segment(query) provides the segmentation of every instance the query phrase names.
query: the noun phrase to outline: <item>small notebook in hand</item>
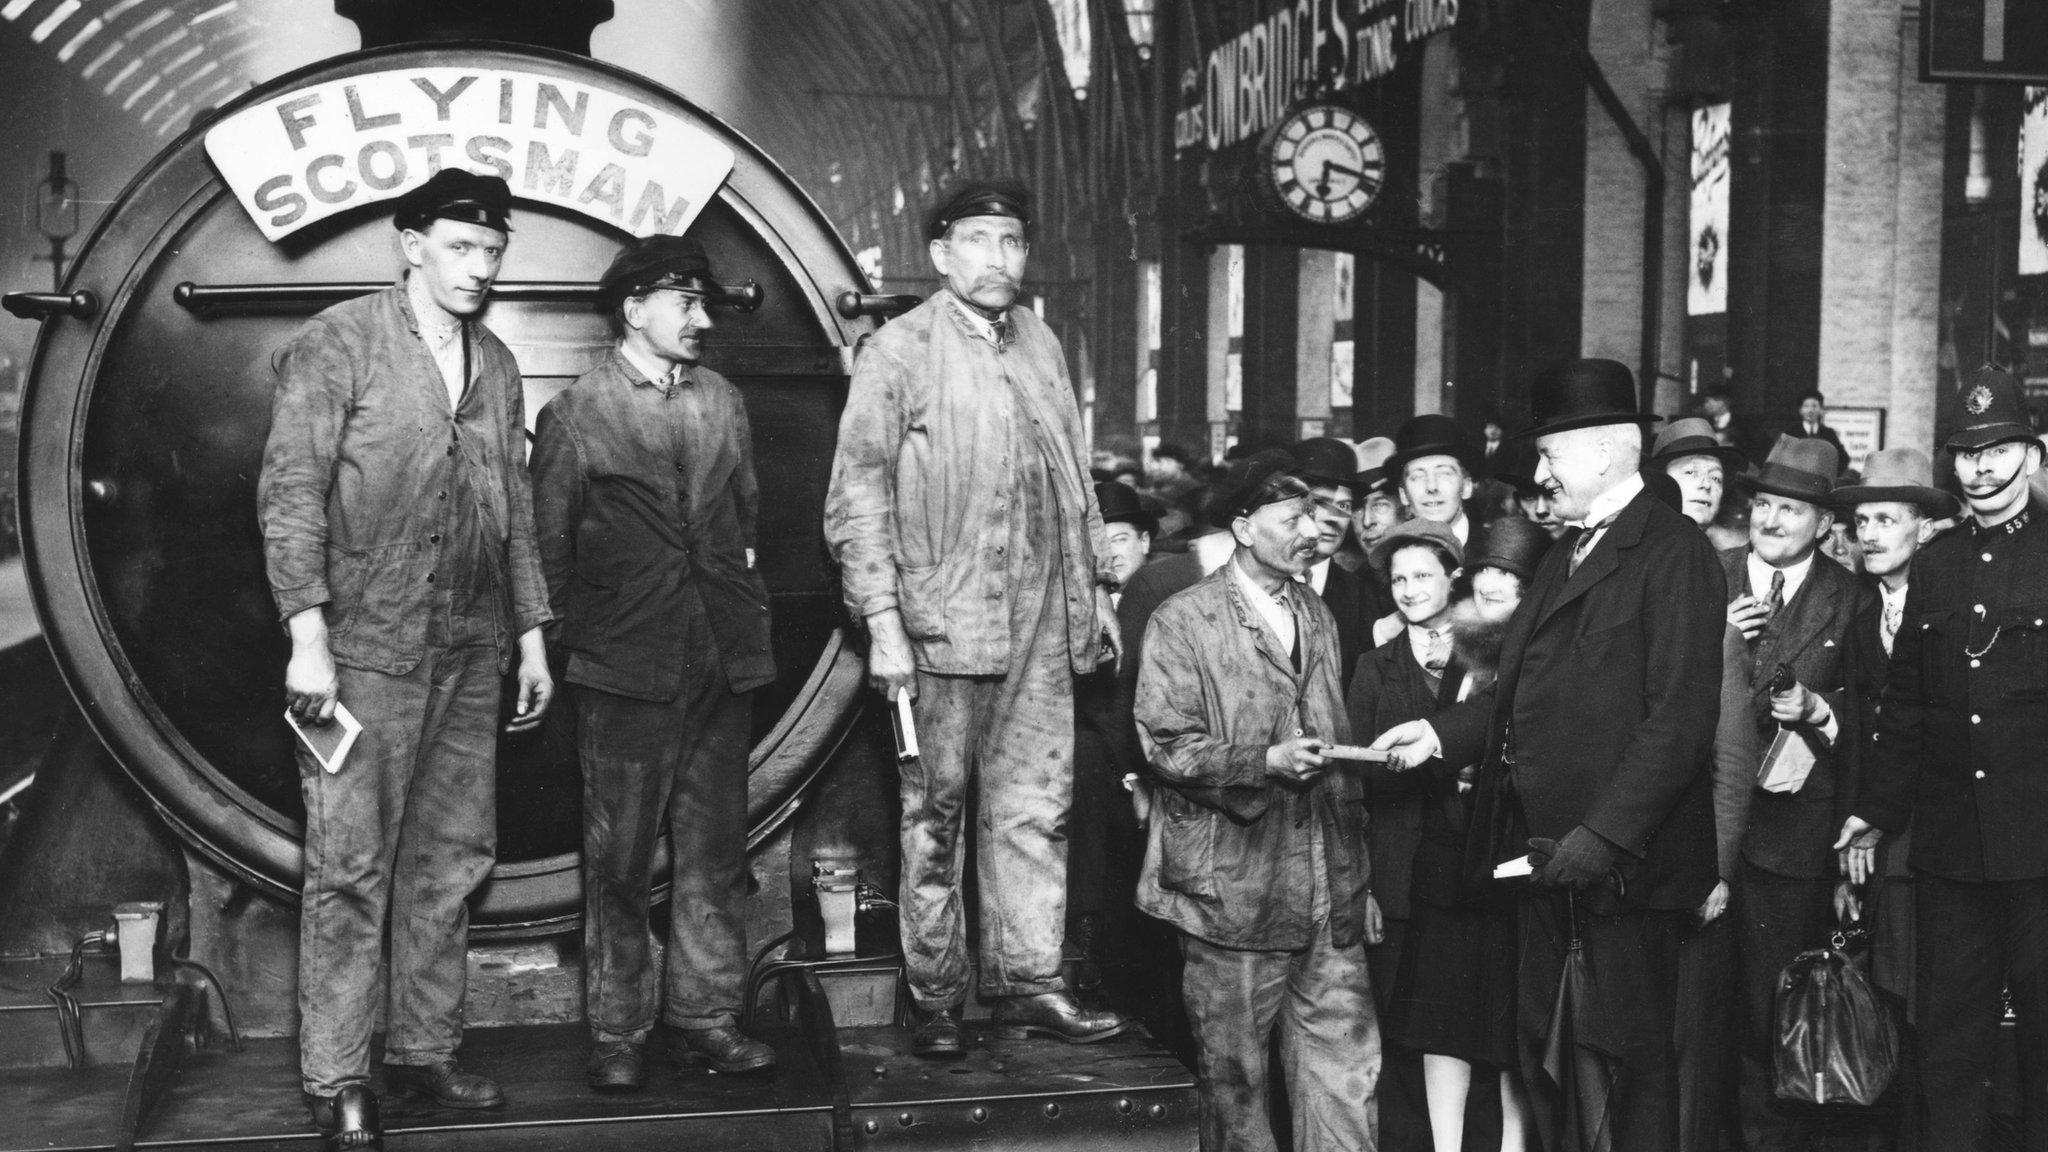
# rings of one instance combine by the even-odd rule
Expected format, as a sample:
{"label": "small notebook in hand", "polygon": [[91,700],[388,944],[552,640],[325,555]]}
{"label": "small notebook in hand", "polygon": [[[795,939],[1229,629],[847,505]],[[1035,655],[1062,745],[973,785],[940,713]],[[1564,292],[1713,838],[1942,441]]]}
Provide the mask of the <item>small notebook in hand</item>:
{"label": "small notebook in hand", "polygon": [[1781,724],[1761,763],[1757,783],[1763,790],[1774,793],[1794,793],[1802,787],[1815,764],[1815,756],[1807,737],[1793,728]]}
{"label": "small notebook in hand", "polygon": [[331,775],[339,772],[345,758],[362,730],[362,725],[343,704],[337,702],[332,720],[326,725],[302,724],[289,709],[285,714],[287,723],[325,771]]}

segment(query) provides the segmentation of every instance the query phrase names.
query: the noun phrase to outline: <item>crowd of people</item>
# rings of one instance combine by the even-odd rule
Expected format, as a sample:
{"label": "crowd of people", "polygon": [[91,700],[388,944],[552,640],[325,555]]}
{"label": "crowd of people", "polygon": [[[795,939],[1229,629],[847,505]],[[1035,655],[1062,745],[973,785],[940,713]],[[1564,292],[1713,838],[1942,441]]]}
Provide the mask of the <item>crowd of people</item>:
{"label": "crowd of people", "polygon": [[[1194,1053],[1205,1150],[1330,1149],[1798,1149],[1851,1133],[1900,1148],[1985,1148],[2001,1017],[2016,1014],[2025,1140],[2048,1148],[2047,799],[2033,752],[2048,736],[2048,525],[2028,509],[2043,458],[2016,379],[1989,368],[1966,381],[1947,468],[1910,446],[1874,452],[1852,473],[1815,392],[1781,433],[1761,436],[1716,394],[1672,421],[1639,410],[1636,380],[1617,362],[1582,359],[1536,377],[1526,427],[1420,415],[1361,443],[1324,436],[1207,463],[1176,447],[1089,456],[1059,341],[1018,295],[1029,253],[1030,201],[1014,182],[960,184],[929,207],[930,261],[945,287],[865,341],[856,360],[824,508],[824,532],[875,694],[912,717],[918,750],[900,759],[901,934],[913,1053],[955,1059],[978,1043],[964,1011],[977,992],[998,1038],[1087,1044],[1127,1032],[1132,1014]],[[324,311],[284,345],[259,495],[272,590],[293,647],[283,682],[293,715],[310,728],[352,711],[363,731],[345,766],[301,749],[308,826],[300,959],[303,1092],[332,1149],[380,1146],[369,1054],[386,921],[391,969],[383,1086],[460,1109],[502,1106],[499,1086],[459,1063],[466,901],[492,863],[493,746],[502,677],[516,669],[510,728],[532,727],[556,694],[549,656],[574,688],[584,786],[588,1080],[595,1091],[638,1091],[657,1031],[672,1061],[741,1074],[774,1067],[773,1048],[740,1031],[748,692],[774,678],[767,591],[754,564],[759,494],[742,392],[701,362],[717,281],[694,239],[658,236],[626,244],[598,286],[618,344],[539,414],[529,469],[514,357],[477,319],[511,234],[504,181],[448,169],[399,199],[395,221],[408,273],[391,289]],[[1779,1099],[1779,973],[1850,920],[1874,924],[1873,976],[1906,1025],[1906,1075],[1873,1108],[1805,1112]],[[654,951],[646,901],[663,829],[674,839],[666,955]],[[966,854],[976,856],[978,916],[962,900]]]}

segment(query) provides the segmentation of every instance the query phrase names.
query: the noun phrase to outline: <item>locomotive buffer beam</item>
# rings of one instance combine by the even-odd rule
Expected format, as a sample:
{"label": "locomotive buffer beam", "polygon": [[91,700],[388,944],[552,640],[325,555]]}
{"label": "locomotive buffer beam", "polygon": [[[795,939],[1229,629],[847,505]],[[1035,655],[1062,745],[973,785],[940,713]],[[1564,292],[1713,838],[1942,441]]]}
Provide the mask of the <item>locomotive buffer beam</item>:
{"label": "locomotive buffer beam", "polygon": [[[177,284],[172,291],[172,300],[189,311],[202,315],[227,312],[301,311],[309,307],[322,307],[373,293],[391,286],[387,283],[293,283],[204,285],[188,281]],[[560,281],[503,281],[492,285],[491,299],[510,302],[570,303],[596,305],[599,294],[596,282]],[[765,295],[759,283],[749,280],[734,284],[721,284],[709,303],[749,313],[759,308]],[[7,306],[12,312],[14,297],[48,294],[9,294]]]}

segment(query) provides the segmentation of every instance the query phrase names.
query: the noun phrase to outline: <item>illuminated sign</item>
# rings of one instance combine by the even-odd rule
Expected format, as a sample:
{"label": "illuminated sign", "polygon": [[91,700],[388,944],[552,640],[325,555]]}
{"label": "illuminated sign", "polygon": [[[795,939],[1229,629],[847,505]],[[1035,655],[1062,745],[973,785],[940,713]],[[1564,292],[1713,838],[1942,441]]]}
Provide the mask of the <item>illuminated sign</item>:
{"label": "illuminated sign", "polygon": [[1691,256],[1688,280],[1688,316],[1720,315],[1727,311],[1728,236],[1730,225],[1730,140],[1731,104],[1721,102],[1694,110],[1692,123],[1690,223]]}
{"label": "illuminated sign", "polygon": [[424,67],[358,75],[290,91],[235,113],[207,132],[204,147],[238,200],[266,237],[274,241],[341,212],[397,197],[450,165],[505,178],[518,198],[552,204],[637,235],[683,233],[731,172],[735,154],[710,134],[635,97],[593,84],[512,69]]}
{"label": "illuminated sign", "polygon": [[1386,78],[1412,56],[1407,47],[1456,26],[1462,0],[1301,0],[1272,10],[1248,28],[1210,50],[1200,63],[1181,74],[1182,105],[1175,118],[1174,141],[1177,151],[1200,146],[1215,151],[1259,135],[1304,96],[1340,92]]}

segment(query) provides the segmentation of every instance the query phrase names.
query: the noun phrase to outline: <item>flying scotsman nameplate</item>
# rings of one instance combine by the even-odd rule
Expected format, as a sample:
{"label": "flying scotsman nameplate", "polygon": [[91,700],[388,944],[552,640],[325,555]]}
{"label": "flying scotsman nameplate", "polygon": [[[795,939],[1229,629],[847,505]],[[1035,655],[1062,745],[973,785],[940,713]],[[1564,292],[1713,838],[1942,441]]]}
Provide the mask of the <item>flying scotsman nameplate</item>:
{"label": "flying scotsman nameplate", "polygon": [[554,204],[638,235],[683,233],[732,171],[733,151],[701,130],[630,95],[564,78],[510,69],[421,67],[352,76],[285,93],[230,115],[206,134],[205,148],[234,194],[267,238],[273,241],[349,209],[399,196],[448,166],[506,178],[515,197]]}

